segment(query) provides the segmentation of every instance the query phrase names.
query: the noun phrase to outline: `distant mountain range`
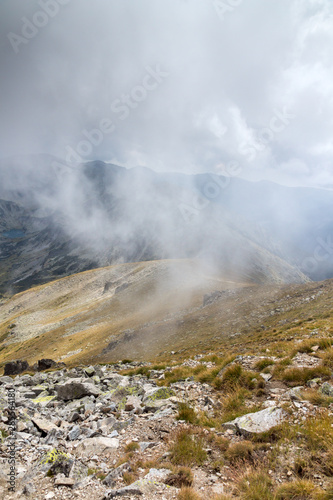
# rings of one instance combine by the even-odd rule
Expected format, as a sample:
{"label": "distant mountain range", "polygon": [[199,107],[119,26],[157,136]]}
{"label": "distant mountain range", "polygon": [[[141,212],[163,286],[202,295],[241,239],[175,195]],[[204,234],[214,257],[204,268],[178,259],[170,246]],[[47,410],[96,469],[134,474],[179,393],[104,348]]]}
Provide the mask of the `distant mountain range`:
{"label": "distant mountain range", "polygon": [[46,154],[2,160],[0,166],[1,183],[0,188],[0,294],[9,295],[52,280],[86,270],[118,263],[177,258],[195,258],[200,265],[225,274],[238,275],[247,282],[268,283],[286,283],[325,279],[333,276],[333,246],[331,240],[333,225],[333,191],[303,188],[289,188],[267,182],[252,183],[241,179],[206,174],[188,175],[177,173],[158,173],[143,167],[128,169],[99,161],[73,166]]}

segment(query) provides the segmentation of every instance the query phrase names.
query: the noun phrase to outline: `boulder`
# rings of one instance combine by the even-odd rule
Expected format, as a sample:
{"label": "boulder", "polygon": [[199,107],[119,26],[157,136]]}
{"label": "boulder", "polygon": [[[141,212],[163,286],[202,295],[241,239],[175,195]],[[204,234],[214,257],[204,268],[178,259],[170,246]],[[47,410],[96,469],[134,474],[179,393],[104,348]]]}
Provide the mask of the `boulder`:
{"label": "boulder", "polygon": [[166,387],[154,387],[154,388],[147,391],[143,399],[144,404],[145,403],[150,402],[154,402],[158,400],[168,399],[169,398],[175,395],[174,391],[170,388]]}
{"label": "boulder", "polygon": [[51,421],[39,418],[32,418],[31,420],[36,427],[44,434],[46,435],[47,434],[52,430],[56,430],[57,431],[59,430],[57,426],[51,422]]}
{"label": "boulder", "polygon": [[43,371],[50,368],[57,366],[57,362],[51,359],[42,359],[37,361],[37,371]]}
{"label": "boulder", "polygon": [[101,437],[95,437],[91,438],[88,438],[79,443],[77,450],[78,454],[82,456],[95,455],[95,454],[100,455],[104,453],[109,453],[118,449],[119,445],[119,440],[115,438]]}
{"label": "boulder", "polygon": [[127,461],[125,463],[114,469],[110,471],[103,481],[103,485],[104,484],[109,487],[113,488],[115,485],[118,477],[122,477],[124,472],[129,472],[132,470],[130,465]]}
{"label": "boulder", "polygon": [[320,388],[320,392],[324,395],[331,397],[333,397],[333,386],[327,382],[324,382]]}
{"label": "boulder", "polygon": [[95,368],[92,366],[88,366],[90,367],[85,367],[83,371],[84,371],[84,372],[87,376],[92,377],[94,374],[95,376]]}
{"label": "boulder", "polygon": [[245,436],[248,436],[261,433],[267,431],[276,426],[286,419],[287,414],[283,408],[274,406],[276,407],[267,408],[258,412],[246,414],[246,415],[239,417],[232,421],[223,424],[225,428],[233,430]]}
{"label": "boulder", "polygon": [[29,365],[27,361],[23,360],[16,360],[5,364],[4,371],[4,375],[15,375],[19,374],[23,372],[29,368]]}
{"label": "boulder", "polygon": [[72,441],[78,439],[81,433],[81,431],[80,426],[76,425],[68,432],[68,439]]}
{"label": "boulder", "polygon": [[92,395],[97,397],[102,392],[93,384],[85,381],[81,379],[71,379],[70,381],[63,383],[65,384],[55,386],[55,391],[57,392],[57,396],[59,400],[63,400],[65,401],[75,399],[79,399],[83,397]]}
{"label": "boulder", "polygon": [[135,410],[136,413],[140,412],[141,406],[141,399],[137,396],[129,396],[125,404],[125,411],[131,411]]}
{"label": "boulder", "polygon": [[13,383],[13,379],[11,377],[7,376],[4,376],[0,377],[0,385],[12,384]]}

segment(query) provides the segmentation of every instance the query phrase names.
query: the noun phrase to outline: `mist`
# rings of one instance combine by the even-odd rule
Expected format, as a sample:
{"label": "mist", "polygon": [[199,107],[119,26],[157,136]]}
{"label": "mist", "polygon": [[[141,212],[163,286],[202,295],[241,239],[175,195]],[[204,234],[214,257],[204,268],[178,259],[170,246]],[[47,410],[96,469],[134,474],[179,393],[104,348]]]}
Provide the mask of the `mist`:
{"label": "mist", "polygon": [[99,0],[93,4],[90,0],[3,0],[0,7],[1,53],[1,157],[19,154],[46,153],[68,161],[102,160],[129,167],[140,165],[159,171],[180,171],[188,173],[213,172],[230,168],[230,162],[238,162],[241,177],[255,180],[266,179],[289,185],[326,186],[332,184],[332,66],[333,6],[329,0],[305,2],[284,0],[272,4],[261,0],[233,2],[172,0],[168,2]]}
{"label": "mist", "polygon": [[[147,0],[136,2],[104,0],[94,3],[84,0],[5,0],[0,5],[1,67],[0,199],[15,204],[3,207],[0,242],[3,263],[14,253],[27,262],[6,270],[6,283],[22,283],[22,287],[89,268],[130,261],[169,258],[194,258],[213,273],[231,273],[236,268],[245,279],[292,281],[333,277],[332,246],[332,109],[332,67],[333,5],[329,0],[264,2],[180,0],[161,3]],[[21,230],[26,238],[20,241],[7,236],[11,230]],[[55,269],[52,263],[61,256]]]}

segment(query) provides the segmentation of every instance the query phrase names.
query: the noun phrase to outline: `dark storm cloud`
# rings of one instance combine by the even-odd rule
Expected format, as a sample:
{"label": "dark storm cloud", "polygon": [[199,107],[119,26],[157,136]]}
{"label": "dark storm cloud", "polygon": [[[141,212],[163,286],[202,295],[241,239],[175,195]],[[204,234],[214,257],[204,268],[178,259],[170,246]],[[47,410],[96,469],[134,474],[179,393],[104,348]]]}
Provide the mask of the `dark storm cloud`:
{"label": "dark storm cloud", "polygon": [[[128,0],[3,0],[0,7],[1,65],[1,156],[43,152],[73,159],[75,151],[84,160],[99,158],[128,166],[141,164],[160,170],[178,170],[190,172],[220,171],[231,162],[237,162],[243,178],[268,178],[288,184],[332,184],[333,110],[332,72],[333,5],[330,0],[235,1],[193,0],[189,2],[177,0],[142,0],[135,2]],[[82,148],[82,141],[89,142],[91,147]]]}

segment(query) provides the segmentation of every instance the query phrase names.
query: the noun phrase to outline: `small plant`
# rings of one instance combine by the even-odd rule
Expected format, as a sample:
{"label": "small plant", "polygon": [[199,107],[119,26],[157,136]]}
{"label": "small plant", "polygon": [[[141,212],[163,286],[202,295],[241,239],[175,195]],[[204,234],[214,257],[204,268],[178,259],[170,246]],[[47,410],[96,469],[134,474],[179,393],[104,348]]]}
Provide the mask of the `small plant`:
{"label": "small plant", "polygon": [[128,443],[125,448],[125,452],[128,453],[133,452],[139,449],[140,447],[138,443],[133,441],[129,443]]}
{"label": "small plant", "polygon": [[136,475],[131,472],[129,472],[125,471],[123,474],[123,478],[124,482],[128,485],[133,483],[136,479]]}
{"label": "small plant", "polygon": [[256,362],[254,367],[256,370],[261,371],[265,369],[267,367],[274,364],[274,363],[275,362],[268,358],[263,358],[265,359],[261,359]]}
{"label": "small plant", "polygon": [[290,368],[284,371],[281,376],[282,380],[292,386],[303,385],[310,380],[321,377],[327,379],[330,377],[330,369],[325,366],[318,366],[314,368]]}
{"label": "small plant", "polygon": [[323,359],[322,363],[324,367],[326,367],[332,370],[333,370],[333,348],[329,348],[331,349],[327,350],[322,359]]}
{"label": "small plant", "polygon": [[256,387],[256,385],[258,374],[254,372],[244,370],[242,366],[238,364],[232,364],[227,367],[220,378],[218,376],[214,381],[214,387],[219,390],[232,391],[240,387],[252,390]]}
{"label": "small plant", "polygon": [[263,472],[253,471],[254,472],[249,472],[240,478],[237,482],[237,489],[241,499],[248,500],[273,500],[272,487],[272,482],[270,478],[267,474]]}
{"label": "small plant", "polygon": [[185,486],[186,487],[190,487],[193,483],[193,475],[191,469],[186,467],[180,467],[175,473],[171,474],[166,478],[165,483],[166,484],[170,486],[172,486],[180,488]]}
{"label": "small plant", "polygon": [[311,481],[301,479],[290,483],[285,483],[278,487],[275,493],[276,500],[313,500],[319,495],[320,491]]}
{"label": "small plant", "polygon": [[181,429],[176,432],[175,438],[175,442],[171,445],[170,450],[171,455],[170,458],[171,462],[176,465],[182,465],[186,466],[195,465],[200,465],[206,460],[207,456],[206,452],[203,448],[203,441],[201,437],[194,433],[189,429]]}
{"label": "small plant", "polygon": [[9,434],[8,433],[5,429],[0,429],[0,442],[1,442],[6,438],[7,438]]}
{"label": "small plant", "polygon": [[[245,404],[245,399],[249,394],[248,390],[241,388],[237,388],[225,396],[222,400],[222,411],[220,415],[220,422],[223,423],[232,420],[249,412],[249,408]],[[260,409],[260,407],[252,407],[250,411],[256,411]]]}
{"label": "small plant", "polygon": [[182,487],[177,497],[178,500],[202,500],[202,497],[199,496],[195,491],[195,490],[190,487]]}
{"label": "small plant", "polygon": [[232,465],[235,465],[241,462],[252,462],[253,458],[253,454],[254,448],[253,444],[249,441],[241,441],[230,445],[226,451],[225,455]]}
{"label": "small plant", "polygon": [[198,422],[198,417],[193,407],[191,407],[188,403],[184,402],[180,402],[182,403],[179,403],[179,407],[178,411],[177,420],[184,420],[188,423],[193,424],[197,424]]}
{"label": "small plant", "polygon": [[302,392],[302,397],[306,400],[310,402],[311,404],[323,407],[329,407],[329,405],[333,403],[333,397],[330,397],[325,395],[314,389],[307,389]]}

